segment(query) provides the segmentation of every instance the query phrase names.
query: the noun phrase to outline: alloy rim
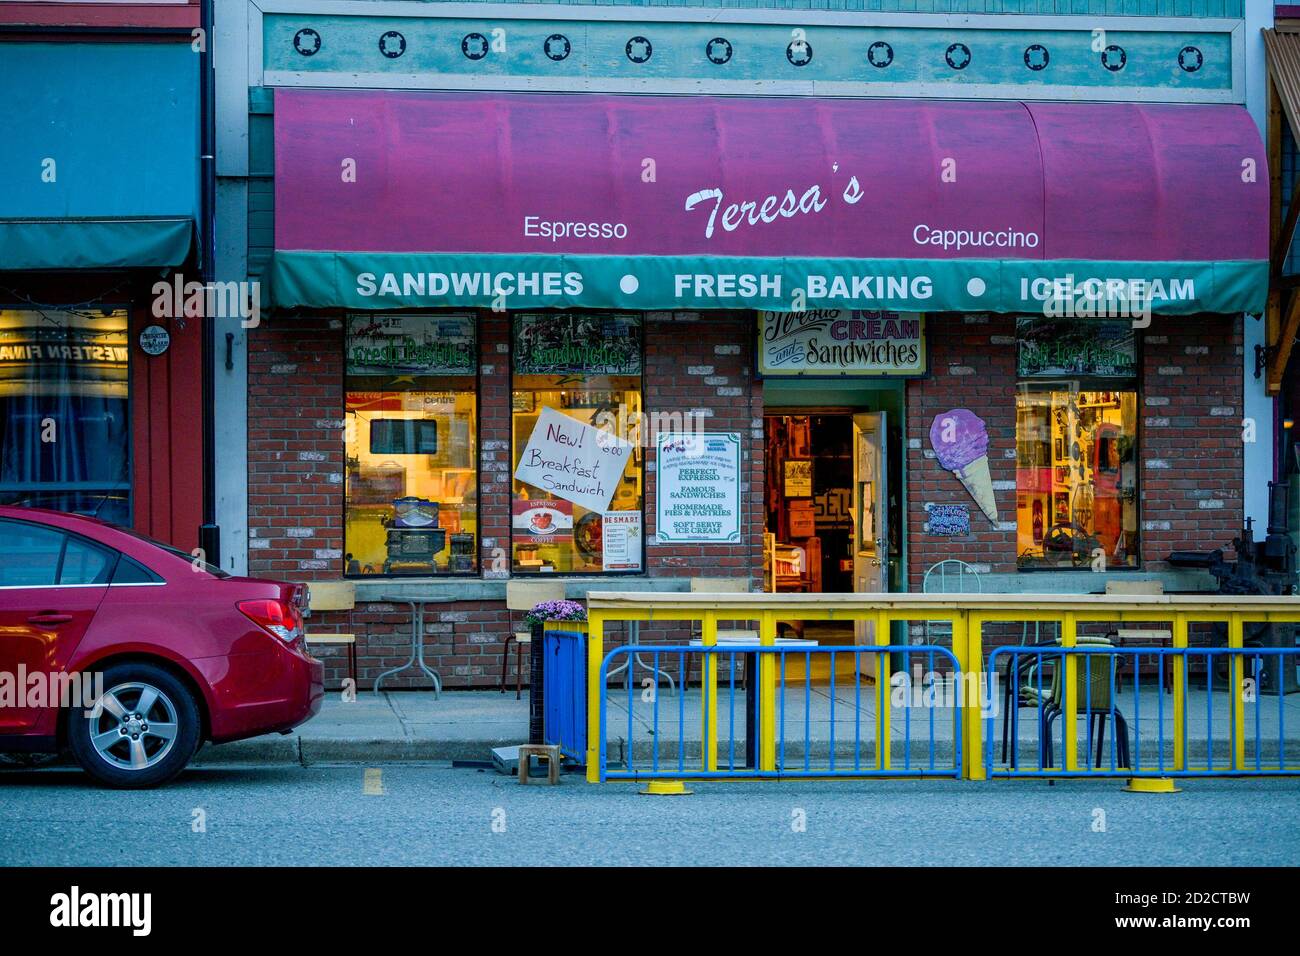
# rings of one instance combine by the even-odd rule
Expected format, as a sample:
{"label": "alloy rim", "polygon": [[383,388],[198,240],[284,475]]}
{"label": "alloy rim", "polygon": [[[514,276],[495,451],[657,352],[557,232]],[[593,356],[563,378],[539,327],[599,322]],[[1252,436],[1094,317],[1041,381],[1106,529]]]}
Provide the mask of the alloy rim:
{"label": "alloy rim", "polygon": [[177,711],[171,699],[159,688],[144,682],[131,682],[118,685],[106,691],[88,718],[91,724],[90,741],[98,756],[114,768],[137,772],[151,768],[167,757],[174,745],[178,730]]}

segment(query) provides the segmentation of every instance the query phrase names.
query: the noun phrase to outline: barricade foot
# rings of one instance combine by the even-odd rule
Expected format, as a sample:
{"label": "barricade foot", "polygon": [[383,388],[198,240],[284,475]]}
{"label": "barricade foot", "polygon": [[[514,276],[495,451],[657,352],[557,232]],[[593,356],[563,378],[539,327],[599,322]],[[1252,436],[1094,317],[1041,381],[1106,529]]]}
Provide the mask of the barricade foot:
{"label": "barricade foot", "polygon": [[1123,789],[1127,792],[1142,793],[1176,793],[1181,792],[1180,788],[1175,787],[1173,778],[1138,778],[1129,778],[1128,785]]}
{"label": "barricade foot", "polygon": [[690,795],[694,792],[687,789],[682,781],[668,780],[656,780],[648,782],[647,786],[638,792],[642,795]]}

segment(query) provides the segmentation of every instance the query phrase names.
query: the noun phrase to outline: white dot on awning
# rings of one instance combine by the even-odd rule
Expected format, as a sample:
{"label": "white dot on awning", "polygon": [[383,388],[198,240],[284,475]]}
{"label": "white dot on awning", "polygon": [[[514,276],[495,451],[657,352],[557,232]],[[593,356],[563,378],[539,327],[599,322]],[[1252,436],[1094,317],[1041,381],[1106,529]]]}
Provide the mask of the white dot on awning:
{"label": "white dot on awning", "polygon": [[966,287],[969,294],[976,297],[982,296],[986,290],[986,283],[981,277],[974,277],[967,281]]}
{"label": "white dot on awning", "polygon": [[639,280],[633,275],[628,274],[622,277],[620,281],[620,288],[623,293],[630,295],[636,292],[639,287]]}

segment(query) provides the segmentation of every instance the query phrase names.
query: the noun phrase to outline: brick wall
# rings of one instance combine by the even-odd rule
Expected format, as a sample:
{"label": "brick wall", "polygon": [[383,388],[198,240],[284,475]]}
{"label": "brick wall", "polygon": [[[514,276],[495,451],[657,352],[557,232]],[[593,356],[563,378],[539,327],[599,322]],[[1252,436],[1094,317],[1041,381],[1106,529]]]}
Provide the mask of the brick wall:
{"label": "brick wall", "polygon": [[[763,495],[763,432],[761,387],[752,380],[752,342],[755,331],[752,313],[649,313],[646,325],[646,351],[645,382],[647,412],[691,413],[701,417],[700,429],[711,432],[738,432],[742,437],[742,540],[739,546],[666,544],[653,544],[656,485],[653,436],[648,436],[646,500],[648,574],[652,576],[750,576],[758,583],[762,577]],[[682,321],[682,316],[699,318]]]}
{"label": "brick wall", "polygon": [[[343,334],[340,316],[273,317],[249,334],[249,574],[307,581],[339,579],[343,552]],[[702,416],[704,430],[738,432],[747,438],[742,460],[742,541],[739,546],[653,545],[655,486],[653,446],[646,449],[646,573],[653,577],[762,576],[762,399],[751,373],[751,313],[649,314],[644,327],[646,355],[644,386],[647,412],[689,412]],[[508,578],[509,552],[510,439],[509,316],[480,312],[480,436],[479,513],[483,578]],[[494,686],[499,679],[504,637],[520,626],[521,614],[506,611],[504,601],[476,600],[429,606],[426,612],[426,658],[448,687]],[[316,613],[311,620],[312,630],[348,630],[358,634],[359,683],[365,689],[381,671],[403,663],[409,650],[409,607],[369,601],[348,612]],[[312,652],[325,659],[331,687],[347,674],[342,648],[321,647]],[[686,636],[682,627],[642,627],[642,641],[679,640]],[[408,672],[384,687],[424,686]]]}
{"label": "brick wall", "polygon": [[248,364],[249,574],[304,579],[329,577],[341,567],[343,542],[342,502],[344,473],[342,323],[338,318],[278,318],[250,330]]}
{"label": "brick wall", "polygon": [[[1212,548],[1226,543],[1239,529],[1243,518],[1241,330],[1239,317],[1206,315],[1186,317],[1156,316],[1141,338],[1139,518],[1142,570],[1166,570],[1164,558],[1171,550]],[[1001,522],[1015,521],[1015,324],[1011,316],[941,315],[927,319],[932,376],[907,385],[909,581],[919,591],[926,568],[950,556],[985,566],[993,573],[1015,573],[1015,524],[1000,531],[988,522],[955,478],[941,468],[930,449],[929,428],[935,414],[957,407],[968,407],[986,421],[990,439],[990,466]],[[926,502],[968,504],[971,508],[972,536],[952,539],[932,537],[923,531]]]}
{"label": "brick wall", "polygon": [[[1141,526],[1143,558],[1154,567],[1166,567],[1162,560],[1171,550],[1202,550],[1226,545],[1240,531],[1243,521],[1243,438],[1242,341],[1240,317],[1207,315],[1188,317],[1156,317],[1143,339],[1142,429]],[[1264,438],[1272,423],[1255,423]]]}
{"label": "brick wall", "polygon": [[[937,562],[953,557],[975,564],[987,564],[990,573],[1015,572],[1015,531],[993,527],[955,477],[939,466],[929,443],[929,428],[936,414],[958,407],[967,407],[985,421],[989,437],[989,464],[1001,522],[1015,521],[1015,318],[993,315],[927,315],[927,338],[932,376],[907,383],[908,498],[905,525],[908,536],[910,590],[920,591],[925,570]],[[926,503],[970,505],[972,535],[968,538],[940,538],[923,532]]]}
{"label": "brick wall", "polygon": [[[249,380],[249,573],[298,580],[337,579],[343,551],[342,323],[339,317],[274,318],[250,333]],[[1142,343],[1141,526],[1143,569],[1159,571],[1169,550],[1215,547],[1234,535],[1242,519],[1240,319],[1217,316],[1155,318]],[[952,407],[969,407],[987,421],[991,442],[990,464],[1002,521],[1015,519],[1015,321],[1009,317],[944,315],[927,320],[933,376],[907,385],[909,581],[919,591],[925,569],[946,557],[959,557],[996,573],[1015,573],[1015,532],[990,526],[957,482],[927,454],[929,425],[935,415]],[[647,315],[645,383],[646,412],[697,412],[709,430],[745,434],[742,541],[737,547],[652,544],[656,487],[653,448],[646,455],[647,574],[652,577],[761,575],[763,515],[762,389],[752,378],[752,316],[746,313]],[[508,315],[480,314],[480,518],[484,578],[505,577],[509,554],[510,424]],[[466,601],[428,608],[426,655],[449,687],[493,686],[499,677],[503,639],[520,621],[499,601]],[[409,609],[372,601],[348,613],[317,614],[313,629],[345,628],[358,633],[361,686],[368,687],[379,672],[403,662],[409,645]],[[923,532],[925,502],[972,504],[972,537],[965,539],[936,539]],[[641,630],[643,641],[682,640],[686,628],[658,626]],[[344,656],[324,647],[331,684],[344,676]]]}

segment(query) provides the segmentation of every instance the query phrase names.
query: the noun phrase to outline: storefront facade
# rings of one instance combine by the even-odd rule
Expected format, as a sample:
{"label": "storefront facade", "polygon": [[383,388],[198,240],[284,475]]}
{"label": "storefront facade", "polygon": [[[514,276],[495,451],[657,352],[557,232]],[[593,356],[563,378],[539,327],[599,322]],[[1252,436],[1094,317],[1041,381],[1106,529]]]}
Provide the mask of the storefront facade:
{"label": "storefront facade", "polygon": [[921,590],[933,565],[954,557],[974,567],[986,590],[1091,592],[1122,575],[1195,590],[1210,580],[1168,568],[1169,551],[1223,546],[1238,531],[1256,493],[1246,476],[1272,424],[1246,439],[1254,398],[1243,360],[1267,288],[1268,180],[1264,150],[1250,113],[1246,10],[1218,19],[1103,17],[1107,43],[1093,50],[1095,18],[970,16],[959,27],[936,15],[728,12],[724,21],[694,11],[493,5],[445,12],[392,3],[378,19],[365,8],[260,5],[217,22],[219,34],[255,36],[260,59],[229,78],[218,55],[219,185],[218,277],[260,281],[265,308],[258,326],[230,328],[231,358],[219,373],[218,501],[229,569],[292,579],[356,581],[362,685],[401,659],[410,612],[387,597],[422,593],[456,601],[428,618],[428,656],[451,687],[495,683],[503,639],[519,622],[504,606],[508,579],[562,580],[573,598],[595,589],[690,590],[694,578],[729,578],[752,590],[851,591]]}
{"label": "storefront facade", "polygon": [[0,97],[5,102],[6,132],[0,152],[0,311],[0,501],[93,514],[192,550],[198,543],[203,491],[201,315],[157,291],[161,281],[169,292],[199,278],[200,61],[191,44],[200,20],[198,3],[142,5],[109,3],[87,10],[63,5],[14,3],[0,11]]}

